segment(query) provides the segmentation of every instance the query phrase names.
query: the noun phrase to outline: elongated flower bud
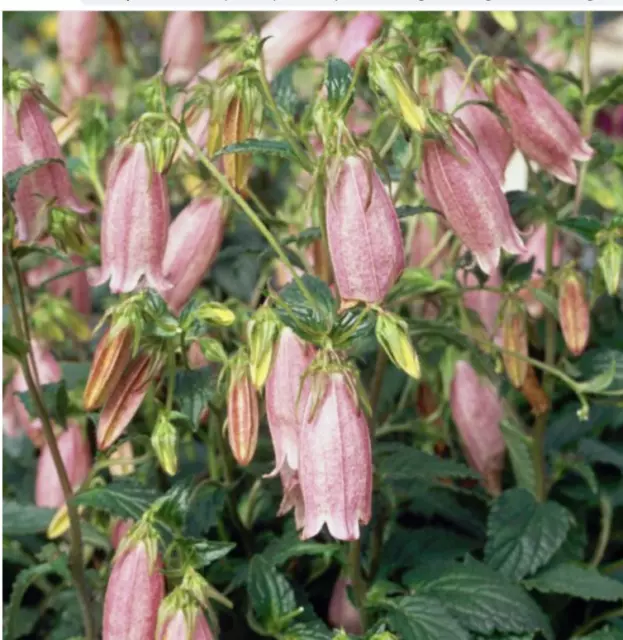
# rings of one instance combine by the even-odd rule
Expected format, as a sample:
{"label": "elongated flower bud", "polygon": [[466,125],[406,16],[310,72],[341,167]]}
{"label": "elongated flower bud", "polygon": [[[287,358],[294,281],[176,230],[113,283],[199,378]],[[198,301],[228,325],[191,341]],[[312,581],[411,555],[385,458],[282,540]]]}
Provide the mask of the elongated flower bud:
{"label": "elongated flower bud", "polygon": [[151,443],[161,467],[168,475],[173,476],[176,474],[178,466],[177,448],[178,442],[178,438],[177,431],[165,412],[161,412],[156,422],[151,438]]}
{"label": "elongated flower bud", "polygon": [[608,294],[612,296],[617,295],[620,285],[623,260],[623,247],[612,239],[601,247],[598,261],[604,280]]}
{"label": "elongated flower bud", "polygon": [[495,389],[488,381],[481,379],[468,362],[460,361],[456,364],[455,374],[451,385],[450,402],[453,419],[457,427],[465,455],[470,465],[481,474],[485,487],[493,496],[501,493],[501,475],[504,465],[504,457],[505,445],[500,428],[500,423],[503,413],[500,399]]}
{"label": "elongated flower bud", "polygon": [[370,12],[363,12],[358,14],[348,22],[344,30],[335,56],[348,62],[351,66],[355,65],[361,54],[373,41],[382,27],[383,22],[382,18],[379,14]]}
{"label": "elongated flower bud", "polygon": [[101,231],[102,269],[90,282],[94,287],[110,280],[110,289],[113,293],[132,292],[144,281],[150,286],[159,290],[165,290],[173,286],[162,274],[162,262],[166,247],[170,213],[166,178],[150,168],[145,146],[141,143],[121,147],[117,152],[109,170]]}
{"label": "elongated flower bud", "polygon": [[328,609],[328,619],[329,623],[333,628],[342,629],[348,633],[358,635],[364,634],[364,630],[358,609],[349,600],[347,591],[350,581],[344,578],[338,578],[334,585]]}
{"label": "elongated flower bud", "polygon": [[420,369],[419,360],[408,336],[406,322],[394,314],[388,313],[383,313],[378,315],[375,331],[376,336],[379,343],[383,348],[388,356],[395,365],[413,378],[419,379],[420,375]]}
{"label": "elongated flower bud", "polygon": [[[248,112],[248,106],[245,101],[234,95],[227,107],[224,118],[222,139],[223,147],[241,142],[253,136],[253,127],[252,114]],[[223,155],[225,173],[232,187],[240,193],[244,194],[252,166],[252,158],[251,154],[233,153]]]}
{"label": "elongated flower bud", "polygon": [[580,275],[572,271],[564,276],[559,289],[559,298],[558,303],[560,323],[565,343],[573,355],[578,356],[584,351],[588,342],[590,327],[590,312],[586,296],[584,281]]}
{"label": "elongated flower bud", "polygon": [[134,521],[130,519],[123,520],[121,519],[116,519],[112,525],[110,531],[110,538],[111,544],[114,549],[118,548],[126,536],[129,531],[134,525]]}
{"label": "elongated flower bud", "polygon": [[457,153],[452,152],[440,139],[424,141],[420,180],[421,188],[430,205],[442,212],[457,235],[473,253],[482,270],[488,274],[499,264],[500,249],[516,254],[523,250],[523,243],[510,214],[509,207],[498,180],[486,165],[473,145],[458,130],[453,129],[451,135]]}
{"label": "elongated flower bud", "polygon": [[332,170],[327,188],[326,205],[328,242],[337,286],[343,300],[358,300],[371,303],[380,303],[394,284],[404,268],[404,249],[398,218],[392,202],[384,186],[370,161],[360,156],[350,156],[336,163]]}
{"label": "elongated flower bud", "polygon": [[529,69],[514,65],[507,65],[508,79],[497,82],[494,88],[494,100],[509,121],[510,134],[516,146],[530,159],[536,162],[545,170],[564,182],[575,185],[577,181],[577,169],[573,161],[589,161],[593,154],[593,150],[583,138],[577,124],[566,110],[545,88],[538,77]]}
{"label": "elongated flower bud", "polygon": [[267,38],[263,48],[263,54],[266,73],[270,81],[279,71],[303,54],[309,45],[323,28],[331,16],[331,12],[309,11],[288,11],[279,14],[262,27],[261,34],[262,39]]}
{"label": "elongated flower bud", "polygon": [[202,56],[204,36],[204,18],[202,12],[180,11],[171,13],[168,18],[164,31],[161,50],[161,59],[162,65],[166,65],[165,80],[171,84],[187,82],[197,70]]}
{"label": "elongated flower bud", "polygon": [[140,355],[130,362],[121,378],[112,390],[102,410],[97,428],[97,445],[99,450],[105,450],[115,442],[121,435],[138,410],[146,394],[150,382],[158,373],[160,365],[154,362],[153,358],[147,355]]}
{"label": "elongated flower bud", "polygon": [[86,411],[91,411],[102,406],[116,387],[132,357],[132,346],[134,335],[131,327],[126,327],[112,335],[109,330],[102,336],[95,351],[88,379],[83,394],[84,407]]}
{"label": "elongated flower bud", "polygon": [[4,175],[26,165],[39,161],[58,158],[59,162],[50,162],[22,177],[15,193],[13,204],[17,218],[17,235],[21,241],[34,241],[41,235],[47,224],[47,213],[52,205],[65,207],[82,214],[89,212],[91,207],[82,205],[75,197],[68,172],[64,164],[62,152],[49,121],[43,112],[33,92],[27,90],[22,96],[16,115],[12,113],[7,101],[3,101],[3,169]]}
{"label": "elongated flower bud", "polygon": [[216,257],[223,239],[225,227],[225,219],[222,212],[223,203],[220,198],[200,198],[193,201],[183,209],[171,224],[169,230],[167,244],[163,262],[163,271],[166,279],[172,283],[173,287],[162,292],[162,296],[174,313],[179,313],[199,285]]}
{"label": "elongated flower bud", "polygon": [[91,56],[97,43],[97,36],[99,13],[94,11],[58,11],[57,42],[60,59],[74,63],[81,63]]}
{"label": "elongated flower bud", "polygon": [[304,539],[315,536],[325,523],[331,535],[340,540],[359,539],[359,525],[368,523],[371,516],[372,470],[370,438],[366,419],[359,407],[345,373],[320,374],[311,384],[321,384],[325,386],[319,400],[310,392],[305,408],[299,438],[299,473],[305,508],[305,523],[302,535]]}
{"label": "elongated flower bud", "polygon": [[181,589],[173,591],[162,603],[158,613],[158,623],[155,640],[213,640],[213,635],[205,617],[195,602],[189,602],[189,596]]}
{"label": "elongated flower bud", "polygon": [[[509,135],[491,110],[482,105],[472,104],[460,108],[456,113],[456,117],[465,125],[477,143],[480,155],[495,177],[502,183],[505,170],[513,150],[513,143]],[[441,73],[440,84],[435,97],[437,106],[442,111],[450,113],[460,104],[470,101],[486,101],[487,97],[483,89],[472,81],[464,87],[465,79],[465,68],[448,67]]]}
{"label": "elongated flower bud", "polygon": [[302,377],[315,356],[315,349],[298,338],[291,329],[285,328],[281,332],[272,367],[266,385],[265,404],[275,455],[275,468],[269,476],[276,476],[286,462],[290,469],[297,470],[299,453],[298,440],[303,411],[309,391],[309,380]]}
{"label": "elongated flower bud", "polygon": [[230,447],[234,457],[241,466],[247,466],[254,456],[257,445],[259,426],[259,417],[257,393],[248,374],[246,372],[238,378],[232,381],[229,390],[227,406],[228,422],[228,435]]}
{"label": "elongated flower bud", "polygon": [[[68,428],[57,437],[57,444],[72,488],[77,489],[87,476],[91,466],[92,458],[88,443],[84,437],[80,425],[73,421],[68,421]],[[35,487],[35,502],[37,506],[55,508],[62,506],[65,502],[65,498],[52,456],[49,448],[46,444],[42,449],[37,464]]]}
{"label": "elongated flower bud", "polygon": [[[524,307],[515,301],[511,300],[506,305],[504,310],[502,328],[502,334],[503,346],[505,350],[517,353],[525,357],[528,355],[528,346],[526,320],[526,312]],[[526,376],[528,363],[527,361],[505,352],[503,355],[503,360],[506,372],[512,384],[517,388],[521,387]]]}
{"label": "elongated flower bud", "polygon": [[336,16],[330,19],[319,33],[309,45],[309,54],[314,58],[318,60],[323,60],[335,54],[340,44],[343,32],[340,21]]}
{"label": "elongated flower bud", "polygon": [[303,528],[305,521],[305,513],[303,496],[298,473],[290,468],[286,461],[281,468],[280,473],[283,494],[281,503],[277,515],[282,517],[294,508],[295,525],[298,532]]}
{"label": "elongated flower bud", "polygon": [[165,589],[164,578],[161,572],[162,562],[157,550],[157,541],[148,538],[138,540],[126,539],[117,551],[106,589],[103,618],[103,640],[147,640],[153,638],[156,630],[158,609],[164,596]]}

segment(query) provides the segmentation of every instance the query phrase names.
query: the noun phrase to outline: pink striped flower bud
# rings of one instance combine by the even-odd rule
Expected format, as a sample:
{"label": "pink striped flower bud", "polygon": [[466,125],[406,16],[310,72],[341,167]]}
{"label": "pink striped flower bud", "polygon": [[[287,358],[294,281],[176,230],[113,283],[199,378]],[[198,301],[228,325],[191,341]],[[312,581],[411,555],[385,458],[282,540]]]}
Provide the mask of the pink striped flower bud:
{"label": "pink striped flower bud", "polygon": [[95,11],[59,11],[57,22],[57,42],[60,59],[75,63],[82,63],[93,54],[97,41],[98,22],[99,14]]}
{"label": "pink striped flower bud", "polygon": [[298,437],[302,414],[309,388],[309,380],[303,380],[303,375],[314,357],[315,349],[297,337],[291,329],[285,327],[281,333],[270,373],[266,383],[265,404],[275,455],[275,468],[270,476],[276,475],[286,463],[293,470],[298,469]]}
{"label": "pink striped flower bud", "polygon": [[222,212],[223,204],[220,198],[200,198],[193,201],[183,209],[170,225],[166,249],[163,262],[163,270],[165,278],[172,283],[173,287],[161,293],[173,313],[179,313],[201,282],[218,253],[223,239],[225,227],[225,219]]}
{"label": "pink striped flower bud", "polygon": [[61,106],[67,112],[77,100],[86,96],[92,91],[94,83],[87,70],[79,64],[69,63],[63,68],[63,73],[61,93]]}
{"label": "pink striped flower bud", "polygon": [[266,73],[269,81],[282,69],[303,54],[314,39],[326,24],[331,16],[331,12],[309,11],[289,11],[280,13],[261,28],[261,39],[270,38],[264,43],[263,54]]}
{"label": "pink striped flower bud", "polygon": [[335,54],[340,44],[343,33],[343,30],[340,21],[337,17],[332,17],[309,45],[309,54],[317,60],[324,60]]}
{"label": "pink striped flower bud", "polygon": [[[511,299],[505,302],[502,323],[502,343],[505,350],[502,357],[507,376],[514,387],[521,388],[528,371],[528,362],[524,359],[528,354],[527,314],[523,304]],[[522,358],[516,357],[513,353],[519,354]]]}
{"label": "pink striped flower bud", "polygon": [[[480,155],[493,174],[502,183],[504,176],[505,170],[513,150],[513,143],[511,138],[492,111],[483,105],[472,104],[462,107],[456,112],[456,116],[465,126],[476,141]],[[439,87],[436,93],[436,103],[438,108],[443,111],[449,113],[460,104],[470,101],[485,101],[489,99],[482,88],[474,82],[469,82],[463,90],[465,79],[465,70],[448,67],[441,74]]]}
{"label": "pink striped flower bud", "polygon": [[112,547],[116,549],[120,546],[129,531],[134,525],[134,521],[130,519],[123,520],[121,519],[116,519],[110,529],[110,539]]}
{"label": "pink striped flower bud", "polygon": [[158,616],[158,624],[155,640],[213,640],[213,634],[204,615],[196,604],[182,604],[188,601],[188,596],[182,592],[174,591],[161,604]]}
{"label": "pink striped flower bud", "polygon": [[457,129],[453,129],[451,135],[455,149],[454,153],[441,139],[425,140],[423,147],[423,158],[420,174],[420,186],[430,205],[442,212],[457,235],[472,252],[482,270],[488,274],[498,265],[502,248],[511,253],[520,253],[523,249],[523,243],[510,214],[509,207],[498,180],[489,169],[474,146]]}
{"label": "pink striped flower bud", "polygon": [[290,468],[286,461],[281,468],[280,473],[283,494],[282,499],[277,515],[282,517],[294,508],[295,525],[298,532],[303,528],[305,521],[305,513],[303,496],[298,473]]}
{"label": "pink striped flower bud", "polygon": [[105,594],[103,618],[103,640],[146,640],[154,638],[156,629],[158,610],[165,593],[164,577],[161,572],[162,562],[157,549],[157,540],[151,535],[137,538],[130,533],[117,550]]}
{"label": "pink striped flower bud", "polygon": [[[371,516],[372,471],[370,438],[366,419],[357,402],[352,385],[343,372],[317,375],[311,382],[312,386],[304,411],[299,440],[299,474],[305,508],[305,519],[302,537],[306,539],[315,536],[326,522],[330,534],[340,540],[359,539],[359,525],[368,523]],[[314,385],[322,385],[320,396],[314,392]]]}
{"label": "pink striped flower bud", "polygon": [[329,605],[327,618],[330,625],[336,629],[342,629],[350,634],[360,635],[364,633],[364,629],[361,621],[361,617],[357,608],[349,600],[347,591],[350,581],[344,578],[338,578],[334,585]]}
{"label": "pink striped flower bud", "polygon": [[590,311],[586,297],[585,286],[582,276],[574,271],[570,271],[564,275],[560,285],[558,302],[560,323],[565,343],[573,355],[578,356],[582,354],[588,342],[590,329]]}
{"label": "pink striped flower bud", "polygon": [[[487,290],[488,288],[500,288],[502,285],[502,279],[498,268],[495,268],[484,285],[487,289],[472,289],[463,293],[463,302],[466,308],[470,309],[476,312],[490,337],[493,337],[499,324],[498,318],[502,297],[500,293]],[[464,272],[461,279],[465,287],[472,288],[478,287],[478,280],[471,272]]]}
{"label": "pink striped flower bud", "polygon": [[94,287],[110,280],[110,290],[114,293],[125,293],[133,291],[144,282],[149,286],[162,291],[171,288],[171,284],[163,275],[162,262],[166,247],[170,214],[167,184],[163,176],[152,169],[148,160],[146,147],[140,142],[134,145],[126,144],[118,150],[109,169],[101,230],[102,269],[90,282]]}
{"label": "pink striped flower bud", "polygon": [[25,91],[16,114],[13,114],[7,101],[3,101],[3,171],[5,175],[16,170],[22,166],[46,159],[57,159],[61,161],[46,164],[26,175],[20,180],[13,203],[17,219],[17,235],[21,241],[32,241],[37,239],[47,226],[47,212],[52,205],[65,207],[82,214],[89,212],[91,207],[82,205],[75,196],[61,150],[50,122],[44,114],[33,92]]}
{"label": "pink striped flower bud", "polygon": [[242,466],[248,465],[256,452],[259,427],[259,415],[257,393],[247,372],[239,376],[233,379],[229,389],[227,405],[228,427],[228,435],[230,447],[235,460]]}
{"label": "pink striped flower bud", "polygon": [[481,475],[486,488],[493,496],[501,493],[501,476],[504,466],[505,445],[499,425],[503,415],[501,401],[494,387],[488,381],[481,379],[468,362],[458,361],[450,391],[450,401],[452,416],[458,430],[465,455],[471,467]]}
{"label": "pink striped flower bud", "polygon": [[197,70],[202,57],[204,38],[204,17],[202,12],[190,11],[171,12],[168,18],[163,35],[161,51],[161,61],[163,66],[167,64],[165,75],[166,82],[172,84],[187,82]]}
{"label": "pink striped flower bud", "polygon": [[583,138],[577,124],[572,117],[564,108],[545,88],[538,77],[531,71],[526,68],[508,64],[507,69],[509,73],[507,80],[497,82],[494,88],[494,100],[509,121],[511,136],[515,144],[525,155],[561,181],[571,184],[577,184],[577,169],[574,161],[589,161],[593,154],[593,150]]}
{"label": "pink striped flower bud", "polygon": [[381,28],[383,23],[382,17],[376,13],[361,12],[349,21],[344,29],[339,46],[336,52],[336,57],[340,58],[354,66],[362,52],[373,42]]}
{"label": "pink striped flower bud", "polygon": [[326,198],[326,209],[328,242],[336,283],[342,300],[358,300],[370,303],[378,303],[383,300],[404,269],[404,250],[399,221],[393,204],[381,180],[369,159],[361,156],[350,156],[338,161],[333,167],[329,175]]}
{"label": "pink striped flower bud", "polygon": [[[92,458],[88,443],[83,435],[80,425],[69,419],[67,429],[57,436],[57,444],[71,485],[74,490],[78,488],[86,478],[91,467]],[[58,508],[66,502],[63,491],[49,447],[45,445],[42,449],[37,464],[35,487],[35,504],[40,507]]]}

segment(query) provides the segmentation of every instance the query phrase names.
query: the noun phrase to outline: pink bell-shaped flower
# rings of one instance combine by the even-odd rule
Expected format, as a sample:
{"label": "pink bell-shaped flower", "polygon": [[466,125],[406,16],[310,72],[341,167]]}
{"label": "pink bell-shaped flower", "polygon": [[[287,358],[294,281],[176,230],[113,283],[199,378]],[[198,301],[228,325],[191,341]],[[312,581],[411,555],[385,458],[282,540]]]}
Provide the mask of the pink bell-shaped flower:
{"label": "pink bell-shaped flower", "polygon": [[309,54],[317,60],[323,60],[335,54],[341,41],[343,30],[340,21],[337,17],[332,17],[309,45]]}
{"label": "pink bell-shaped flower", "polygon": [[373,42],[381,28],[383,23],[382,17],[378,13],[366,12],[361,12],[349,21],[344,29],[339,45],[336,52],[336,57],[344,60],[354,67],[362,52]]}
{"label": "pink bell-shaped flower", "polygon": [[224,236],[225,220],[222,212],[223,204],[220,198],[200,198],[193,201],[183,209],[170,225],[163,265],[164,277],[174,285],[161,293],[173,312],[177,313],[182,309],[202,280],[219,251]]}
{"label": "pink bell-shaped flower", "polygon": [[463,449],[469,463],[482,477],[485,487],[493,496],[501,493],[501,476],[504,465],[505,445],[500,428],[500,424],[503,414],[501,401],[497,392],[489,382],[481,379],[469,363],[465,361],[458,361],[450,391],[450,401],[452,416],[460,436]]}
{"label": "pink bell-shaped flower", "polygon": [[161,61],[163,65],[167,65],[164,79],[171,84],[187,82],[197,70],[202,56],[204,39],[204,17],[202,12],[192,11],[179,11],[170,13],[167,21],[163,35],[161,51]]}
{"label": "pink bell-shaped flower", "polygon": [[303,496],[298,473],[290,468],[285,461],[280,471],[280,477],[282,485],[282,500],[277,515],[283,516],[294,509],[295,525],[298,532],[303,528],[305,520],[305,513]]}
{"label": "pink bell-shaped flower", "polygon": [[[304,411],[299,438],[299,475],[304,503],[304,528],[302,534],[303,539],[315,536],[325,523],[331,535],[340,540],[353,540],[359,538],[359,525],[368,523],[371,516],[372,471],[370,436],[366,419],[358,404],[351,385],[343,372],[315,375]],[[321,385],[320,397],[313,390],[315,385]]]}
{"label": "pink bell-shaped flower", "polygon": [[167,241],[170,213],[166,178],[151,168],[144,143],[123,145],[117,152],[109,169],[101,230],[101,244],[102,266],[98,274],[90,280],[93,286],[101,285],[110,279],[110,290],[114,293],[132,292],[144,283],[161,291],[171,288],[172,284],[164,277],[162,263]]}
{"label": "pink bell-shaped flower", "polygon": [[404,250],[399,221],[393,204],[380,178],[369,160],[362,156],[350,156],[336,162],[329,175],[326,198],[327,235],[336,284],[342,300],[378,303],[383,300],[404,269]]}
{"label": "pink bell-shaped flower", "polygon": [[451,227],[468,248],[472,251],[482,270],[488,274],[498,265],[502,248],[511,253],[517,254],[523,250],[523,243],[510,214],[509,207],[498,180],[487,166],[476,149],[461,132],[454,127],[450,133],[455,150],[450,149],[441,139],[426,140],[423,146],[423,158],[419,177],[422,190],[430,205],[443,213]]}
{"label": "pink bell-shaped flower", "polygon": [[511,136],[517,148],[522,151],[525,155],[561,181],[571,184],[577,184],[577,169],[574,161],[589,161],[593,154],[593,150],[583,138],[577,124],[572,117],[556,99],[547,91],[538,77],[528,68],[508,64],[508,78],[497,82],[494,88],[494,101],[509,121]]}
{"label": "pink bell-shaped flower", "polygon": [[57,21],[57,41],[59,56],[62,60],[78,64],[83,62],[92,55],[97,43],[97,37],[99,13],[95,11],[59,11]]}
{"label": "pink bell-shaped flower", "polygon": [[51,206],[62,206],[82,214],[89,212],[91,207],[82,205],[75,196],[59,144],[50,122],[43,112],[33,91],[27,91],[22,94],[21,102],[15,116],[12,112],[7,101],[3,101],[3,169],[4,175],[35,162],[48,159],[58,159],[60,162],[50,162],[22,177],[16,191],[13,204],[17,218],[17,235],[21,241],[34,241],[41,235],[47,224],[47,212]]}
{"label": "pink bell-shaped flower", "polygon": [[269,476],[275,476],[285,463],[293,470],[298,469],[298,438],[302,415],[309,389],[309,380],[303,380],[303,375],[314,357],[315,349],[297,337],[291,329],[285,327],[281,333],[270,373],[266,383],[265,399],[266,409],[275,455],[275,469]]}
{"label": "pink bell-shaped flower", "polygon": [[330,625],[336,629],[342,629],[350,634],[360,635],[364,633],[364,629],[362,623],[360,614],[356,607],[352,604],[348,597],[347,588],[350,582],[346,579],[341,577],[335,583],[333,589],[328,610],[328,620]]}
{"label": "pink bell-shaped flower", "polygon": [[[513,150],[513,141],[492,111],[483,105],[472,104],[459,108],[455,116],[463,123],[478,145],[478,151],[485,163],[497,179],[502,183],[505,170]],[[464,87],[465,79],[465,72],[452,67],[447,67],[441,74],[439,87],[435,95],[437,108],[450,114],[457,105],[470,101],[484,101],[488,99],[483,89],[472,81]]]}

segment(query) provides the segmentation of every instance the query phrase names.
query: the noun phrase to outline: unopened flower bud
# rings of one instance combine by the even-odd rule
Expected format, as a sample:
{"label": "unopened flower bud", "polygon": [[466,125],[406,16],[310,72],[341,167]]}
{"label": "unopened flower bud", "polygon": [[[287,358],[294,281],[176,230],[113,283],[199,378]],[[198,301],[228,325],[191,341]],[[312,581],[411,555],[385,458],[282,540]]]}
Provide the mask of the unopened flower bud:
{"label": "unopened flower bud", "polygon": [[195,316],[198,319],[220,326],[228,327],[235,321],[235,314],[223,304],[212,302],[201,304],[196,311]]}
{"label": "unopened flower bud", "polygon": [[418,358],[409,338],[407,332],[407,326],[406,322],[394,314],[388,313],[382,313],[378,316],[375,330],[377,339],[379,343],[383,348],[390,359],[396,366],[404,371],[413,378],[419,379],[421,371]]}
{"label": "unopened flower bud", "polygon": [[582,276],[574,271],[568,271],[564,276],[560,284],[558,306],[560,323],[565,343],[573,355],[578,356],[585,350],[588,341],[590,329],[590,312],[587,301],[584,282]]}
{"label": "unopened flower bud", "polygon": [[601,248],[598,260],[601,269],[608,294],[612,296],[617,295],[620,286],[623,261],[623,247],[614,240],[610,240]]}
{"label": "unopened flower bud", "polygon": [[257,392],[251,381],[249,373],[245,372],[235,374],[229,388],[227,405],[228,425],[228,437],[231,450],[236,461],[242,466],[248,465],[254,456],[257,445],[259,426],[259,416]]}
{"label": "unopened flower bud", "polygon": [[176,590],[164,599],[158,612],[158,625],[155,638],[159,640],[213,640],[213,635],[204,614],[200,611],[199,606],[181,590]]}
{"label": "unopened flower bud", "polygon": [[509,300],[505,306],[503,315],[502,330],[503,347],[507,351],[503,352],[503,360],[506,372],[511,383],[517,388],[521,387],[526,376],[528,364],[526,360],[507,353],[513,352],[525,357],[528,355],[528,346],[526,320],[526,311],[524,305],[514,300]]}
{"label": "unopened flower bud", "polygon": [[173,476],[176,474],[178,465],[177,450],[178,437],[175,427],[164,412],[161,412],[158,418],[151,437],[151,443],[162,468],[168,475]]}
{"label": "unopened flower bud", "polygon": [[251,380],[257,389],[262,389],[270,370],[279,325],[274,313],[269,309],[263,306],[247,324],[247,335],[249,350],[249,365]]}
{"label": "unopened flower bud", "polygon": [[[224,147],[241,142],[253,136],[252,108],[244,99],[234,96],[229,103],[224,116],[222,143]],[[232,187],[241,194],[245,192],[252,165],[252,155],[243,153],[228,153],[223,156],[225,173]]]}
{"label": "unopened flower bud", "polygon": [[333,628],[342,629],[346,632],[358,635],[364,634],[364,630],[359,611],[349,600],[347,591],[350,581],[344,578],[338,578],[334,585],[329,605],[328,614],[328,621]]}

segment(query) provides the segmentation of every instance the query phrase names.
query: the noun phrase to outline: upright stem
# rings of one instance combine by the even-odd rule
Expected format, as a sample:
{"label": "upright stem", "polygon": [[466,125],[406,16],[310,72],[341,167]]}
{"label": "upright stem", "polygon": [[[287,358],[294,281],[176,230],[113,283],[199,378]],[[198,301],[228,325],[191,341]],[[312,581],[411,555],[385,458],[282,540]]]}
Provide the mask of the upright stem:
{"label": "upright stem", "polygon": [[14,298],[6,272],[2,273],[17,336],[28,345],[28,353],[21,363],[29,392],[33,399],[37,412],[42,424],[43,435],[50,452],[60,482],[68,512],[70,540],[70,569],[75,586],[82,613],[86,640],[95,640],[96,636],[94,620],[92,616],[90,592],[84,570],[82,540],[78,512],[72,501],[73,492],[57,442],[48,413],[39,391],[37,366],[32,353],[32,346],[26,312],[24,295],[19,266],[8,246],[7,251],[17,282],[20,312]]}
{"label": "upright stem", "polygon": [[362,575],[361,564],[361,542],[358,538],[350,543],[349,556],[349,575],[353,589],[355,600],[355,604],[359,612],[363,628],[366,628],[366,619],[364,604],[367,590],[365,582]]}
{"label": "upright stem", "polygon": [[[591,89],[591,48],[593,28],[593,12],[585,12],[585,17],[583,47],[582,88],[582,94],[585,101]],[[583,190],[588,169],[588,162],[584,162],[581,166],[574,199],[574,215],[578,216],[581,205]],[[581,123],[581,127],[582,135],[587,138],[592,134],[594,109],[589,105],[584,104]]]}

